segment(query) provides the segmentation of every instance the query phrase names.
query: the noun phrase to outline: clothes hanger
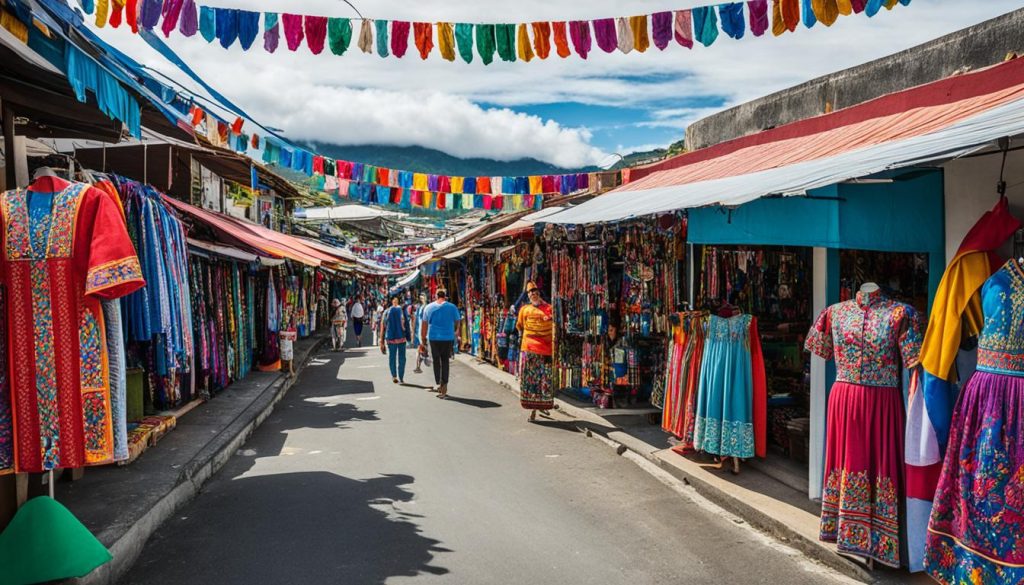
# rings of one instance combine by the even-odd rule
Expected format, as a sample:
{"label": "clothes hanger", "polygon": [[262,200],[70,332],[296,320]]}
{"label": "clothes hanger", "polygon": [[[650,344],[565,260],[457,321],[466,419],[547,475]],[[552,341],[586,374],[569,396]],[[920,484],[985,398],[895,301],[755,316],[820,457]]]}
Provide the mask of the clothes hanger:
{"label": "clothes hanger", "polygon": [[32,182],[27,189],[31,192],[48,193],[55,193],[66,189],[71,183],[57,176],[53,169],[46,166],[44,166],[37,169],[34,174]]}

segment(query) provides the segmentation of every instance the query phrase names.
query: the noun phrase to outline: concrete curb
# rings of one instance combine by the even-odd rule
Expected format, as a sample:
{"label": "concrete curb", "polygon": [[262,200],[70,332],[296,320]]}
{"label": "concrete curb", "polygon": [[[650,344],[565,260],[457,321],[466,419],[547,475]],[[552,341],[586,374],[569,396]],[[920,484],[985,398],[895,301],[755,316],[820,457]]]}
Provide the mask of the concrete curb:
{"label": "concrete curb", "polygon": [[[668,460],[660,456],[666,450],[650,444],[623,431],[613,421],[560,399],[555,400],[562,414],[577,420],[577,428],[588,437],[596,438],[621,456],[627,453],[633,453],[694,488],[700,495],[726,511],[743,519],[755,528],[772,536],[830,568],[858,581],[870,583],[876,579],[860,565],[842,556],[832,547],[796,527],[792,512],[771,505],[767,496],[753,499],[745,498],[721,485],[724,480],[717,480],[700,465],[678,456]],[[459,354],[456,359],[490,380],[518,394],[517,382],[515,377],[469,355]]]}
{"label": "concrete curb", "polygon": [[273,382],[225,428],[219,433],[183,468],[176,485],[140,518],[127,528],[124,532],[109,548],[114,559],[84,577],[64,581],[74,585],[113,585],[129,571],[141,554],[147,541],[166,520],[198,494],[205,483],[226,464],[229,459],[248,439],[260,424],[270,415],[277,404],[288,392],[295,383],[301,370],[305,368],[311,358],[330,338],[320,338],[313,343],[299,361],[295,376],[281,375]]}

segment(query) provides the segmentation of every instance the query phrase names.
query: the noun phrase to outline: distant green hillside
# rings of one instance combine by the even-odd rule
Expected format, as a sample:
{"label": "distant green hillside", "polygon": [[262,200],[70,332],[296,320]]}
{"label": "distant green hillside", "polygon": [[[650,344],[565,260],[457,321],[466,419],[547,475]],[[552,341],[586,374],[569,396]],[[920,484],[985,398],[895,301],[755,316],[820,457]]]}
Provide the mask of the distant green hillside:
{"label": "distant green hillside", "polygon": [[684,140],[680,140],[670,145],[666,148],[661,148],[649,151],[631,153],[622,158],[613,168],[620,169],[636,165],[645,164],[680,154],[685,152]]}
{"label": "distant green hillside", "polygon": [[555,174],[574,172],[589,172],[599,170],[596,166],[577,169],[565,169],[534,159],[523,159],[515,161],[499,161],[483,158],[461,159],[437,150],[416,146],[405,147],[369,145],[345,146],[329,144],[310,143],[308,147],[313,151],[331,158],[356,161],[383,167],[420,172],[459,176],[513,176]]}

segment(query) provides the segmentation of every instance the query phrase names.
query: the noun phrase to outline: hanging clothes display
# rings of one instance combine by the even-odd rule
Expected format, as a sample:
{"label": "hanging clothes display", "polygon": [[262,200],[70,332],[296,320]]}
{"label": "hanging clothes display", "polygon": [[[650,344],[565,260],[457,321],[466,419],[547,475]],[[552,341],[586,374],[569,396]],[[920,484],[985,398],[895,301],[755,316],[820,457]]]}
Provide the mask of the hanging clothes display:
{"label": "hanging clothes display", "polygon": [[766,455],[766,412],[767,401],[764,368],[756,319],[747,313],[727,318],[711,315],[707,325],[697,397],[697,410],[694,428],[694,444],[696,450],[720,456],[743,459]]}
{"label": "hanging clothes display", "polygon": [[978,338],[977,369],[965,385],[955,406],[949,441],[933,506],[926,549],[925,566],[929,574],[941,583],[951,585],[963,583],[1024,583],[1024,506],[1024,357],[1024,336],[1020,327],[1024,319],[1024,269],[1018,260],[1012,259],[984,283],[981,294],[984,326]]}
{"label": "hanging clothes display", "polygon": [[663,409],[662,428],[678,438],[682,449],[694,450],[694,426],[696,418],[696,406],[705,338],[705,332],[708,315],[702,312],[687,312],[674,314],[672,342],[669,347],[668,365],[665,369],[666,383],[666,393]]}
{"label": "hanging clothes display", "polygon": [[901,520],[899,510],[904,493],[903,452],[904,406],[901,385],[901,368],[912,368],[918,364],[922,339],[920,318],[914,307],[891,300],[880,289],[873,292],[859,291],[856,299],[831,306],[820,315],[807,335],[806,349],[825,359],[835,359],[838,376],[829,396],[820,539],[837,543],[840,551],[873,559],[888,566],[899,567],[901,563]]}
{"label": "hanging clothes display", "polygon": [[4,227],[0,256],[0,280],[6,289],[10,384],[15,427],[14,448],[18,471],[31,472],[112,462],[114,457],[108,367],[101,300],[118,298],[144,286],[143,273],[117,206],[104,191],[81,184],[43,178],[27,190],[8,191],[0,197],[0,218]]}

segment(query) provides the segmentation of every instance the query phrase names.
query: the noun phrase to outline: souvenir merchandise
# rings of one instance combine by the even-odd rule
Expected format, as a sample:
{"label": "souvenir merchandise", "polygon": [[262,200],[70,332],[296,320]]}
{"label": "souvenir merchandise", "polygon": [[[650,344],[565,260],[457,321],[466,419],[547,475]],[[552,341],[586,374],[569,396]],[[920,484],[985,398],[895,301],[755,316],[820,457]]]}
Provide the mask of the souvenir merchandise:
{"label": "souvenir merchandise", "polygon": [[700,376],[708,314],[703,312],[681,312],[671,315],[672,329],[672,337],[670,341],[668,362],[665,372],[666,379],[662,421],[662,428],[675,436],[680,442],[681,447],[686,450],[694,450],[694,427],[696,416],[697,394]]}
{"label": "souvenir merchandise", "polygon": [[[142,271],[118,204],[108,193],[85,184],[44,177],[25,190],[8,191],[0,196],[3,238],[0,250],[0,280],[5,290],[8,333],[9,384],[15,433],[13,444],[17,471],[32,472],[113,462],[114,444],[106,336],[101,301],[122,297],[146,285]],[[36,364],[28,369],[22,364]]]}
{"label": "souvenir merchandise", "polygon": [[964,583],[1024,583],[1024,455],[1024,337],[1020,325],[1024,320],[1024,268],[1018,260],[1012,259],[984,283],[981,294],[984,325],[978,338],[977,369],[964,386],[955,406],[948,444],[928,529],[925,563],[927,572],[939,582],[948,585]]}
{"label": "souvenir merchandise", "polygon": [[904,401],[901,386],[901,368],[913,368],[918,363],[922,338],[920,318],[913,307],[893,300],[870,283],[857,293],[855,299],[826,308],[807,334],[806,349],[823,358],[836,360],[837,378],[829,396],[824,480],[820,539],[837,543],[839,551],[865,557],[893,567],[901,566],[901,503],[905,493],[903,458]]}

